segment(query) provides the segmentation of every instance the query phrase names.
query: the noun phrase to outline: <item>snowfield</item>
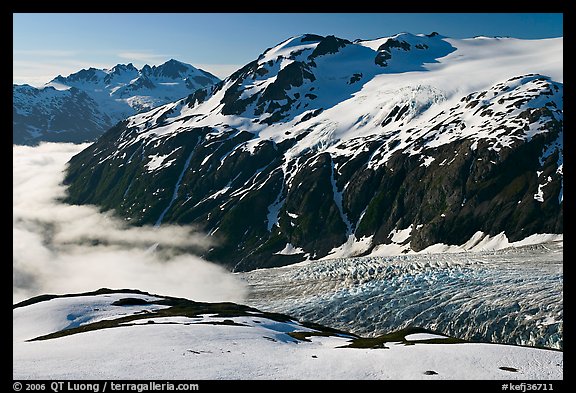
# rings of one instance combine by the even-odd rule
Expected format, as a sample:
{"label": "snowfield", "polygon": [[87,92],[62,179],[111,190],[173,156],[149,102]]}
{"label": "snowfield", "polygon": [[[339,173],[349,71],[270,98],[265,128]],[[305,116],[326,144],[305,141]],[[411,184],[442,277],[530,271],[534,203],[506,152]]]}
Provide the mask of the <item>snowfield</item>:
{"label": "snowfield", "polygon": [[[365,256],[387,256],[430,247],[429,252],[490,248],[488,240],[502,243],[536,234],[562,234],[563,178],[563,38],[534,40],[480,37],[457,40],[436,34],[402,34],[354,43],[334,36],[301,35],[290,38],[269,49],[218,84],[177,101],[125,119],[111,138],[103,138],[71,160],[67,175],[71,203],[104,205],[136,224],[194,224],[220,242],[203,256],[230,267],[235,272],[286,265],[300,261]],[[151,189],[159,190],[152,199],[143,196]]]}
{"label": "snowfield", "polygon": [[[428,136],[427,147],[439,146],[461,138],[476,140],[490,139],[496,142],[492,148],[496,150],[511,143],[510,137],[487,122],[485,118],[468,114],[464,115],[465,129],[437,130],[429,126],[439,124],[457,108],[463,97],[484,90],[488,92],[482,103],[490,106],[494,112],[509,110],[503,103],[509,95],[520,94],[529,97],[540,94],[531,83],[543,77],[557,83],[563,83],[563,38],[532,40],[480,37],[465,39],[453,39],[439,35],[429,36],[421,34],[401,33],[394,36],[355,42],[334,55],[315,58],[315,68],[322,71],[317,79],[298,87],[293,86],[287,91],[288,97],[303,96],[313,90],[315,97],[309,100],[302,107],[290,108],[284,120],[268,124],[262,121],[256,122],[255,104],[249,104],[241,114],[227,115],[222,113],[222,104],[225,92],[236,82],[229,77],[225,80],[223,87],[208,95],[205,101],[190,106],[183,100],[165,105],[130,117],[128,127],[136,129],[138,136],[121,147],[146,139],[148,144],[189,127],[209,126],[224,132],[229,126],[254,133],[257,137],[244,143],[244,148],[249,152],[263,140],[273,140],[276,144],[300,134],[307,134],[289,153],[295,157],[308,150],[327,151],[335,155],[358,155],[357,145],[346,149],[345,141],[352,143],[360,137],[372,137],[376,134],[388,134],[399,142],[383,154],[380,160],[373,159],[373,167],[385,164],[394,152],[404,150],[414,154],[420,153],[418,140]],[[276,81],[278,72],[299,61],[305,61],[318,45],[305,35],[290,38],[265,52],[257,61],[262,73],[242,81],[242,92],[239,99],[255,98]],[[394,48],[387,66],[381,67],[374,63],[374,57],[382,43],[395,40],[411,45],[414,49],[410,51]],[[382,124],[397,104],[401,107],[407,103],[406,112],[397,116],[393,121]],[[363,83],[359,86],[349,80],[350,70],[355,70]],[[556,108],[562,108],[562,99],[555,101]],[[323,110],[312,116],[305,117],[319,108]],[[279,105],[286,105],[285,100],[276,100]]]}
{"label": "snowfield", "polygon": [[[222,262],[233,271],[202,275],[199,270],[151,269],[153,279],[138,279],[145,265],[121,275],[127,263],[123,258],[105,274],[106,283],[119,276],[138,290],[109,290],[63,295],[43,295],[13,305],[13,379],[216,379],[527,380],[563,380],[563,236],[561,232],[563,192],[563,38],[536,40],[496,38],[453,39],[441,36],[404,33],[374,40],[349,42],[329,36],[302,35],[285,40],[220,83],[182,99],[134,116],[70,160],[67,182],[77,195],[70,203],[107,205],[136,226],[150,223],[158,232],[133,232],[119,225],[118,237],[142,244],[143,233],[155,240],[168,224],[200,224],[206,239],[232,239],[220,254],[210,252],[219,246],[198,241],[205,258]],[[199,295],[174,294],[174,287],[218,287],[232,277],[229,294],[244,295],[240,280],[249,288],[243,303],[198,303]],[[542,231],[517,222],[511,233],[494,228],[512,217],[542,218],[561,224]],[[505,156],[515,146],[535,146],[530,174],[511,171],[520,156]],[[89,285],[81,278],[97,271],[72,265],[71,274],[58,275],[93,289],[117,284]],[[423,172],[427,190],[413,183],[403,197],[388,194],[376,184],[393,188],[415,182]],[[76,252],[73,262],[85,260],[101,267],[108,259]],[[441,192],[428,198],[436,203],[421,211],[431,190],[456,189],[450,199]],[[53,278],[54,247],[40,247]],[[518,189],[501,196],[499,184],[511,184],[518,178]],[[452,176],[434,186],[432,180],[452,167]],[[435,235],[449,229],[456,233],[443,244]],[[315,244],[324,230],[336,240]],[[469,225],[462,218],[488,223],[487,228]],[[31,268],[15,276],[28,284]],[[515,172],[511,180],[498,177],[500,170]],[[28,251],[32,243],[18,242],[19,251]],[[143,255],[157,256],[158,242]],[[488,204],[499,195],[509,204]],[[508,209],[489,222],[487,214]],[[409,169],[413,178],[393,174]],[[131,248],[128,260],[141,261]],[[143,291],[153,291],[191,299],[152,294]],[[115,95],[132,80],[122,80]],[[355,174],[372,173],[369,181]],[[46,239],[44,229],[33,236]],[[153,289],[167,282],[166,291]]]}
{"label": "snowfield", "polygon": [[303,324],[280,314],[269,314],[230,303],[199,303],[136,292],[99,291],[95,293],[54,298],[27,305],[23,302],[15,306],[13,313],[13,379],[403,379],[518,379],[557,380],[563,378],[563,353],[559,351],[495,344],[457,343],[440,335],[416,331],[383,338],[378,343],[318,326]]}

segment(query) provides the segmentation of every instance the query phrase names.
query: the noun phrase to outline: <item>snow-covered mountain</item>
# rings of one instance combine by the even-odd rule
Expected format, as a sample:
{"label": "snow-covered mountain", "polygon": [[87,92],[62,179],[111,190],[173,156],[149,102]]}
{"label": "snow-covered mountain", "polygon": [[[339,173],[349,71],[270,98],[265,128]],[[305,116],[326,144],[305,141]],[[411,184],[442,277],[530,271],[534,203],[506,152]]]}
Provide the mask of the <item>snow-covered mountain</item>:
{"label": "snow-covered mountain", "polygon": [[32,145],[44,141],[58,142],[62,141],[78,143],[95,139],[116,122],[113,118],[100,109],[99,104],[85,91],[72,87],[66,90],[58,90],[50,86],[41,89],[26,85],[13,85],[13,143]]}
{"label": "snow-covered mountain", "polygon": [[91,293],[60,295],[44,295],[13,305],[13,379],[188,379],[436,379],[561,380],[563,376],[563,352],[515,346],[464,342],[420,328],[410,328],[370,338],[365,338],[319,325],[298,321],[286,315],[266,312],[233,303],[201,303],[185,299],[155,295],[140,291],[102,289]]}
{"label": "snow-covered mountain", "polygon": [[13,85],[13,141],[17,144],[35,144],[42,141],[77,142],[94,140],[117,122],[129,116],[187,96],[198,89],[207,87],[220,81],[214,75],[173,59],[161,65],[153,66],[146,65],[139,70],[131,64],[119,64],[109,69],[84,69],[65,77],[60,75],[39,89],[28,85]]}
{"label": "snow-covered mountain", "polygon": [[211,88],[201,89],[183,99],[126,119],[70,161],[66,181],[69,186],[69,203],[92,203],[115,212],[134,224],[193,223],[220,242],[204,256],[238,271],[289,264],[303,260],[425,250],[429,246],[440,243],[471,248],[486,236],[501,236],[512,243],[538,233],[563,233],[563,39],[522,40],[511,38],[489,38],[453,39],[434,33],[428,35],[403,33],[390,37],[352,42],[332,36],[302,35],[286,39]]}

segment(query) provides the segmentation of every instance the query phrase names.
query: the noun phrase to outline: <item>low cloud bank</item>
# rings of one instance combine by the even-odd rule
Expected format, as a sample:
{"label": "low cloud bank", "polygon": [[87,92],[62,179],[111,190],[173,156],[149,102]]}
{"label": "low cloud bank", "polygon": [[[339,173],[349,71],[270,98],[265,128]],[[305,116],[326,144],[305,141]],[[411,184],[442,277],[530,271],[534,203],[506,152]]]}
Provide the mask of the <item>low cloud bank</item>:
{"label": "low cloud bank", "polygon": [[59,294],[94,290],[102,287],[138,289],[159,294],[184,297],[199,301],[227,301],[242,302],[247,292],[246,285],[231,272],[182,250],[200,250],[212,245],[207,237],[190,227],[163,225],[159,228],[147,227],[131,227],[110,214],[102,213],[94,206],[80,206],[64,204],[60,201],[66,194],[66,188],[61,184],[66,163],[71,157],[88,145],[46,143],[36,147],[13,146],[13,301],[17,302],[36,295],[47,293]]}

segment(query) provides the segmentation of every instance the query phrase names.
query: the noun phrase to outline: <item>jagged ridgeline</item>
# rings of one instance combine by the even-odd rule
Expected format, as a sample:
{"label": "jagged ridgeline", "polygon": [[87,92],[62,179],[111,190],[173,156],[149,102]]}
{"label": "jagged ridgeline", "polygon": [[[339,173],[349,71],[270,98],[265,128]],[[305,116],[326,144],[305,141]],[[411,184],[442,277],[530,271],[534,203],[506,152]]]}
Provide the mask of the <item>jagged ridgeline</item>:
{"label": "jagged ridgeline", "polygon": [[212,74],[184,63],[172,59],[156,67],[147,65],[138,70],[133,64],[119,64],[109,69],[90,68],[81,70],[66,77],[60,75],[40,88],[24,85],[13,85],[13,144],[35,145],[42,141],[76,143],[94,140],[119,121],[127,117],[187,96],[198,89],[212,85],[220,80]]}
{"label": "jagged ridgeline", "polygon": [[215,86],[198,90],[186,98],[124,120],[71,160],[66,177],[70,203],[99,205],[106,210],[111,209],[135,225],[172,223],[196,225],[219,242],[203,256],[237,271],[290,264],[307,259],[371,254],[388,244],[417,251],[437,243],[461,245],[485,235],[504,234],[512,242],[536,233],[563,233],[563,120],[562,39],[524,40],[495,38],[451,39],[437,34],[421,35],[404,34],[367,41],[308,35],[293,37],[268,50]]}

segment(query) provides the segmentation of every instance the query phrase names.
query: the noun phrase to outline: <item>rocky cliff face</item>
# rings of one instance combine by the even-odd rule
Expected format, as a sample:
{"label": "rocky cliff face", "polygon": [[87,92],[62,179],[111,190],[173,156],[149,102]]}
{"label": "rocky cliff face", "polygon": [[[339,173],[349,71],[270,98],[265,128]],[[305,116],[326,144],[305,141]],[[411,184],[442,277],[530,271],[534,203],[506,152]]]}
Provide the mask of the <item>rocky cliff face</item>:
{"label": "rocky cliff face", "polygon": [[[511,241],[536,233],[561,233],[563,229],[563,85],[561,81],[561,57],[555,69],[547,67],[561,51],[562,39],[548,42],[495,39],[452,40],[437,34],[419,35],[404,34],[370,41],[351,42],[331,36],[304,35],[286,40],[213,87],[197,91],[187,98],[125,120],[108,131],[95,143],[71,160],[66,179],[70,203],[93,203],[114,211],[136,225],[169,223],[193,224],[217,240],[217,245],[204,256],[235,270],[248,270],[331,256],[348,256],[379,252],[389,244],[400,250],[421,250],[435,243],[465,244],[479,231],[492,236],[504,232]],[[520,56],[532,56],[539,61],[518,62]]]}

